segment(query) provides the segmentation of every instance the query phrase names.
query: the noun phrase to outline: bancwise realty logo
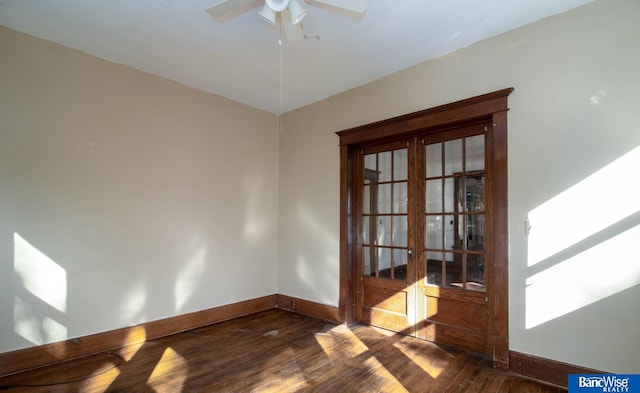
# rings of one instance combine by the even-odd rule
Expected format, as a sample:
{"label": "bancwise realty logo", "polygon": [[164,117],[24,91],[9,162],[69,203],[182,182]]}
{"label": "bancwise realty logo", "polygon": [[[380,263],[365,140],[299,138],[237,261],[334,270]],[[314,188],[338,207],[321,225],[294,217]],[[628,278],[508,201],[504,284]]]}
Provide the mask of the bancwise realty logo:
{"label": "bancwise realty logo", "polygon": [[568,393],[640,393],[640,374],[629,374],[625,375],[607,374],[570,374],[568,381]]}

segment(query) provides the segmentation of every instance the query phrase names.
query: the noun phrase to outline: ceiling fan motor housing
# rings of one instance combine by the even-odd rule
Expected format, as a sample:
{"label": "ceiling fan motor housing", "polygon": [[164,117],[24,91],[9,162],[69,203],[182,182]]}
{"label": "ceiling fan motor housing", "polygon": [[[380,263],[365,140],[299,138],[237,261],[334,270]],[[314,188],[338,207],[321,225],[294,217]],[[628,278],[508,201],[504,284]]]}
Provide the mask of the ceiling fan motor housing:
{"label": "ceiling fan motor housing", "polygon": [[287,7],[290,0],[265,0],[266,5],[272,10],[275,12],[280,12],[284,11]]}

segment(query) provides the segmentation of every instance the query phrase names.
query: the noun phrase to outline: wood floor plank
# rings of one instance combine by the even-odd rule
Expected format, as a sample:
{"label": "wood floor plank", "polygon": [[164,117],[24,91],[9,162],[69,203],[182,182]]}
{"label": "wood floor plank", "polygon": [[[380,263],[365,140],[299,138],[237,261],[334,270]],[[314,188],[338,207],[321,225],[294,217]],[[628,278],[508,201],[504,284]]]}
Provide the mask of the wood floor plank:
{"label": "wood floor plank", "polygon": [[363,325],[343,326],[280,310],[271,310],[145,342],[140,348],[125,348],[117,352],[100,354],[0,378],[1,393],[78,392],[102,393],[107,392],[402,392],[559,392],[563,390],[492,369],[490,361],[465,352]]}

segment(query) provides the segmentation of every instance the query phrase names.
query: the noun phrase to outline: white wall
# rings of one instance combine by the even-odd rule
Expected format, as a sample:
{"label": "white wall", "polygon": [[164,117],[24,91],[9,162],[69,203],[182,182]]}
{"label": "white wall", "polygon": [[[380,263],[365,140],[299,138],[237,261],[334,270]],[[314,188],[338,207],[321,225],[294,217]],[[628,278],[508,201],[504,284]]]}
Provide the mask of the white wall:
{"label": "white wall", "polygon": [[[339,152],[336,131],[513,86],[516,90],[509,98],[509,179],[510,349],[521,352],[612,372],[638,372],[640,348],[640,257],[636,245],[640,236],[640,188],[636,179],[640,164],[640,22],[640,2],[633,0],[602,0],[521,28],[309,106],[285,114],[280,139],[280,185],[279,292],[327,304],[338,306],[339,240]],[[529,238],[524,234],[524,221],[530,218],[532,227]]]}
{"label": "white wall", "polygon": [[0,27],[0,251],[0,352],[131,325],[276,293],[277,249],[278,148],[277,123],[274,115]]}

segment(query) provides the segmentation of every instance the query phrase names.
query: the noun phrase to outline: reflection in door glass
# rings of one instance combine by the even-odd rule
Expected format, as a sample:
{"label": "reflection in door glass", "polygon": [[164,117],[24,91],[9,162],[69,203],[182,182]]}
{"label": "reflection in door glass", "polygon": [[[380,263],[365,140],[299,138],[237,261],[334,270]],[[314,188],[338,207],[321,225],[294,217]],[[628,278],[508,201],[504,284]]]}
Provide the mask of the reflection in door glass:
{"label": "reflection in door glass", "polygon": [[463,289],[463,261],[464,255],[459,253],[445,253],[446,267],[446,276],[445,286]]}
{"label": "reflection in door glass", "polygon": [[451,212],[458,211],[454,209],[457,207],[454,186],[454,178],[449,177],[444,179],[445,188],[444,195],[444,212],[450,213]]}
{"label": "reflection in door glass", "polygon": [[374,265],[375,261],[375,257],[373,251],[375,250],[371,247],[363,247],[363,275],[371,276],[375,273],[375,267]]}
{"label": "reflection in door glass", "polygon": [[[375,172],[377,171],[377,166],[376,161],[377,155],[375,154],[369,154],[364,156],[364,168]],[[372,180],[376,180],[377,182],[377,174],[374,179],[369,179]],[[365,178],[367,178],[366,175]]]}
{"label": "reflection in door glass", "polygon": [[425,244],[428,249],[442,249],[442,240],[443,236],[442,227],[442,216],[438,215],[434,216],[426,216],[425,223]]}
{"label": "reflection in door glass", "polygon": [[391,249],[387,248],[378,248],[378,276],[384,278],[390,278],[391,272]]}
{"label": "reflection in door glass", "polygon": [[442,284],[442,252],[426,252],[426,265],[427,270],[426,283],[432,285],[438,285],[438,286]]}
{"label": "reflection in door glass", "polygon": [[407,180],[408,166],[407,168],[408,159],[407,155],[408,151],[407,149],[398,149],[393,152],[394,156],[393,167],[393,180],[398,181]]}
{"label": "reflection in door glass", "polygon": [[363,213],[366,214],[370,214],[371,212],[371,202],[372,204],[371,197],[372,188],[370,185],[366,184],[365,185],[363,189]]}
{"label": "reflection in door glass", "polygon": [[485,260],[484,255],[478,254],[467,254],[467,284],[466,289],[477,291],[485,291]]}
{"label": "reflection in door glass", "polygon": [[444,175],[451,175],[462,172],[462,139],[457,139],[455,140],[445,142],[444,147],[444,152],[445,156],[444,158],[445,168]]}
{"label": "reflection in door glass", "polygon": [[477,176],[466,176],[466,197],[465,199],[466,203],[465,210],[469,212],[479,212],[484,211],[485,207],[485,180],[484,176],[481,175]]}
{"label": "reflection in door glass", "polygon": [[389,151],[378,153],[378,163],[379,181],[382,182],[391,181],[392,165],[392,159],[391,161],[392,153]]}
{"label": "reflection in door glass", "polygon": [[[394,216],[392,220],[393,226],[393,246],[398,247],[407,247],[407,227],[408,223],[407,220],[407,216],[403,215],[401,216]],[[406,253],[406,249],[402,251]]]}
{"label": "reflection in door glass", "polygon": [[394,276],[393,278],[397,280],[401,280],[405,281],[407,277],[407,254],[406,250],[402,249],[395,249],[393,253],[394,255]]}
{"label": "reflection in door glass", "polygon": [[426,183],[425,201],[426,205],[426,213],[442,213],[442,179],[437,179],[435,180],[427,180]]}
{"label": "reflection in door glass", "polygon": [[378,193],[377,198],[378,204],[376,214],[391,214],[391,196],[392,184],[380,184],[376,187],[378,188]]}
{"label": "reflection in door glass", "polygon": [[391,246],[391,216],[378,216],[378,231],[376,245],[387,246]]}
{"label": "reflection in door glass", "polygon": [[467,137],[465,141],[465,152],[466,156],[465,160],[467,172],[476,171],[481,171],[485,169],[484,142],[484,135],[475,135],[477,136]]}
{"label": "reflection in door glass", "polygon": [[437,177],[442,176],[442,143],[436,143],[434,144],[426,145],[425,149],[425,153],[426,177]]}
{"label": "reflection in door glass", "polygon": [[455,216],[451,215],[444,215],[444,249],[450,250],[454,248],[455,243],[454,234],[455,226],[454,220],[455,222]]}
{"label": "reflection in door glass", "polygon": [[485,250],[485,219],[484,215],[468,215],[467,218],[467,250]]}
{"label": "reflection in door glass", "polygon": [[407,213],[407,205],[408,199],[407,186],[407,182],[400,182],[396,183],[393,183],[393,213]]}

